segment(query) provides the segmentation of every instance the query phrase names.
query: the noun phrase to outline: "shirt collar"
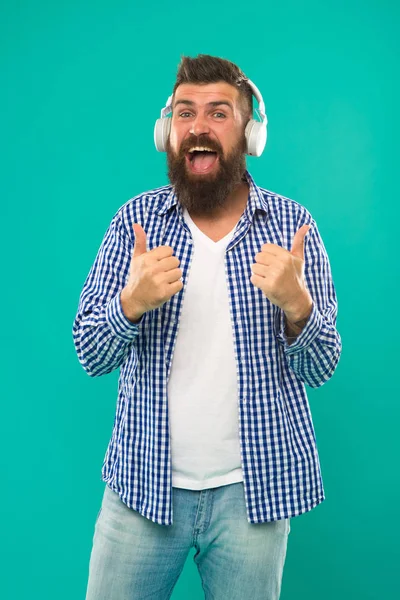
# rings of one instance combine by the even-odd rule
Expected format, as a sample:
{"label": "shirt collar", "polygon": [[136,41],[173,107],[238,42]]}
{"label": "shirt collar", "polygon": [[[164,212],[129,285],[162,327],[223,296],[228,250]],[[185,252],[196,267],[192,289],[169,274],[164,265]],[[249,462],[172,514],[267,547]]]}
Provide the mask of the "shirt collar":
{"label": "shirt collar", "polygon": [[[269,210],[268,202],[264,197],[259,187],[256,185],[254,180],[248,170],[246,170],[244,175],[249,185],[249,196],[246,208],[244,212],[249,221],[251,222],[255,211],[257,209],[261,210],[267,214],[268,214]],[[159,215],[163,215],[171,208],[179,203],[176,195],[174,191],[174,188],[171,184],[169,192],[168,191],[166,197],[163,195],[156,205],[154,211]]]}

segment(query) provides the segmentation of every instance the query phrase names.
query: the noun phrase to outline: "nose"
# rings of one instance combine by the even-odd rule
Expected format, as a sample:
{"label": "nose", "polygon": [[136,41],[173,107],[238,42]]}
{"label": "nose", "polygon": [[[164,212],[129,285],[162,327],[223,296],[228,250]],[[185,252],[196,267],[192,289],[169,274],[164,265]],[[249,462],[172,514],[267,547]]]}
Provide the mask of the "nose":
{"label": "nose", "polygon": [[199,113],[197,115],[192,123],[191,130],[190,128],[190,133],[196,136],[200,136],[202,134],[209,133],[210,129],[207,123],[207,121],[205,117]]}

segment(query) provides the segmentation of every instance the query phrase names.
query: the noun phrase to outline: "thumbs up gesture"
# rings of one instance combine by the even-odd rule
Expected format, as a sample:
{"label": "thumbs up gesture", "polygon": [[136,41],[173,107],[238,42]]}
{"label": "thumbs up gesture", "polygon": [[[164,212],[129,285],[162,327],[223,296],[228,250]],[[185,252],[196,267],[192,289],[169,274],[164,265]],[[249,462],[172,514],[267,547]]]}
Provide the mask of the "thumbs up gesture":
{"label": "thumbs up gesture", "polygon": [[162,305],[171,297],[183,288],[183,284],[181,280],[182,272],[179,267],[180,261],[177,257],[173,256],[173,249],[169,246],[160,246],[148,252],[146,248],[146,234],[140,224],[135,223],[133,227],[135,235],[135,243],[131,261],[128,281],[120,296],[123,311],[129,320],[136,322],[146,312]]}
{"label": "thumbs up gesture", "polygon": [[304,239],[310,227],[309,225],[303,225],[294,235],[291,252],[275,244],[264,244],[259,252],[255,257],[255,263],[251,268],[253,274],[250,279],[254,286],[262,290],[266,297],[274,304],[281,308],[289,319],[295,321],[307,312],[312,304],[312,298],[306,287],[304,276]]}

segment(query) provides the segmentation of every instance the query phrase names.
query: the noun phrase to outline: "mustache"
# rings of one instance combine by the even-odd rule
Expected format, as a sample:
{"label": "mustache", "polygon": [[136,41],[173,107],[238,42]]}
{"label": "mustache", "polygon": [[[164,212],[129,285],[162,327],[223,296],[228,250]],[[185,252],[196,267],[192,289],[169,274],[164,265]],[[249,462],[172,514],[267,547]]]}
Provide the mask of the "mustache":
{"label": "mustache", "polygon": [[205,146],[218,154],[222,154],[222,148],[213,141],[206,136],[193,136],[182,142],[179,153],[184,156],[189,149],[194,146]]}

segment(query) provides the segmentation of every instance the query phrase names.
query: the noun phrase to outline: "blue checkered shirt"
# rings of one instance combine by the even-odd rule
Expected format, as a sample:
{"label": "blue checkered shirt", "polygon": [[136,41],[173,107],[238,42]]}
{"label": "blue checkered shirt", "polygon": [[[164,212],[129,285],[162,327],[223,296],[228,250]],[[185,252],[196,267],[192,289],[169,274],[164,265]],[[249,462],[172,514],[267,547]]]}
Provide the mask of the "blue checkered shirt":
{"label": "blue checkered shirt", "polygon": [[[238,415],[242,468],[248,523],[258,523],[293,517],[311,510],[325,499],[315,435],[305,385],[317,388],[330,379],[341,356],[341,339],[336,327],[337,301],[328,257],[315,221],[307,209],[295,201],[257,186],[250,173],[245,171],[250,190],[247,204],[225,252],[225,271],[230,300],[238,385]],[[120,368],[116,414],[102,469],[102,478],[127,506],[160,525],[173,524],[172,487],[167,388],[184,294],[194,248],[191,234],[171,184],[141,194],[127,201],[113,216],[83,287],[73,327],[73,338],[79,361],[89,376],[98,377]],[[305,281],[313,300],[312,312],[301,334],[289,345],[286,337],[283,311],[267,299],[263,292],[250,282],[255,257],[265,243],[274,243],[290,251],[294,235],[303,224],[311,225],[304,242]],[[128,320],[122,311],[120,293],[127,283],[135,238],[132,223],[139,223],[147,233],[147,250],[163,245],[171,246],[183,272],[183,289],[157,309],[144,313],[137,325]],[[211,314],[209,336],[213,335]]]}

